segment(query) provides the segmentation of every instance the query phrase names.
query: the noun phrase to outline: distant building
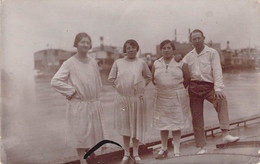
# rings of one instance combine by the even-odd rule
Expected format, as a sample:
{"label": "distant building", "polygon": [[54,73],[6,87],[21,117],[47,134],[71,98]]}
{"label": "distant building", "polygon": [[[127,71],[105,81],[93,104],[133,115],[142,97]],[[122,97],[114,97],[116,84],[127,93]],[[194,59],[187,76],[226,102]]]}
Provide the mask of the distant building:
{"label": "distant building", "polygon": [[[53,76],[58,70],[64,61],[66,60],[75,54],[76,54],[76,51],[68,51],[60,49],[46,49],[44,50],[38,51],[34,53],[34,67],[36,71],[37,69],[38,75],[36,76]],[[88,53],[89,56],[92,57],[97,60],[97,64],[99,65],[100,70],[102,74],[108,74],[111,68],[114,61],[119,58],[123,54],[121,49],[117,47],[112,46],[108,46],[101,44],[101,46],[92,48]],[[105,81],[106,76],[103,80]]]}
{"label": "distant building", "polygon": [[88,54],[89,56],[95,58],[97,62],[100,69],[100,73],[103,85],[104,84],[109,84],[108,80],[108,75],[115,60],[121,57],[123,53],[122,54],[122,49],[118,48],[119,47],[109,46],[103,45],[103,42],[99,47],[95,47],[90,50]]}
{"label": "distant building", "polygon": [[207,45],[212,48],[218,51],[219,52],[221,52],[221,44],[219,43],[214,43],[211,41],[210,41],[205,45]]}
{"label": "distant building", "polygon": [[227,45],[226,49],[222,50],[222,55],[220,56],[224,57],[224,63],[222,63],[223,68],[238,68],[236,67],[243,68],[254,68],[256,67],[258,62],[256,53],[255,49],[251,48],[241,49],[235,50],[230,48],[229,43],[230,45],[229,41],[227,41]]}
{"label": "distant building", "polygon": [[104,46],[94,47],[88,54],[88,55],[96,59],[98,63],[98,64],[101,68],[102,69],[110,69],[114,61],[120,57],[121,51],[122,50],[117,47],[111,46],[102,45]]}
{"label": "distant building", "polygon": [[[176,54],[182,54],[180,55],[184,56],[193,49],[192,44],[190,43],[183,42],[183,43],[175,41],[171,41],[174,43],[176,50],[173,52]],[[205,45],[209,45],[207,46],[211,47],[215,49],[219,52],[221,51],[221,44],[219,43],[213,43],[211,40],[210,42]],[[160,45],[157,45],[156,48],[156,53],[158,58],[162,56],[162,54],[160,50]]]}
{"label": "distant building", "polygon": [[76,53],[76,51],[67,51],[59,49],[47,49],[39,51],[38,51],[34,53],[34,69],[35,69],[40,73],[44,74],[48,74],[52,75],[53,74],[59,69],[63,62]]}
{"label": "distant building", "polygon": [[144,53],[140,55],[139,58],[143,59],[145,61],[151,71],[154,62],[157,58],[156,54],[148,53]]}

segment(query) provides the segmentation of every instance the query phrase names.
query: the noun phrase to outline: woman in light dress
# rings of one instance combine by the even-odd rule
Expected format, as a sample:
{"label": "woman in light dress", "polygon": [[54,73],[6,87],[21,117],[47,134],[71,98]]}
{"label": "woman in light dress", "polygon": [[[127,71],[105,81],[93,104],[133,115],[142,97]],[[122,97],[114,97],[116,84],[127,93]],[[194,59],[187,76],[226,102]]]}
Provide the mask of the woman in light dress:
{"label": "woman in light dress", "polygon": [[160,49],[163,55],[164,56],[155,61],[152,70],[153,79],[152,80],[156,88],[156,103],[154,111],[153,120],[153,128],[160,130],[162,148],[156,156],[155,159],[161,159],[167,157],[168,152],[167,149],[168,137],[169,131],[172,131],[174,144],[174,156],[180,156],[180,144],[181,130],[189,127],[190,123],[189,104],[188,96],[187,92],[185,88],[189,79],[189,75],[187,71],[187,65],[185,65],[181,62],[177,62],[174,58],[174,53],[175,47],[173,43],[169,40],[164,40],[160,45]]}
{"label": "woman in light dress", "polygon": [[122,161],[127,162],[130,156],[129,152],[130,144],[130,139],[132,139],[133,145],[133,153],[134,159],[137,163],[141,160],[138,153],[139,142],[144,143],[145,133],[147,129],[146,108],[146,100],[144,96],[145,87],[147,86],[151,79],[151,73],[146,63],[141,59],[135,57],[139,49],[138,43],[134,40],[127,40],[123,47],[123,52],[127,54],[124,58],[116,60],[113,65],[110,72],[109,77],[109,81],[113,82],[116,89],[117,93],[115,101],[114,126],[118,133],[123,136],[123,142],[125,151]]}
{"label": "woman in light dress", "polygon": [[91,39],[88,34],[84,33],[78,33],[75,38],[74,45],[77,49],[77,54],[71,57],[63,63],[61,67],[55,75],[51,81],[51,85],[60,93],[65,96],[68,100],[66,115],[67,117],[67,140],[68,144],[77,150],[81,164],[86,163],[86,160],[84,160],[85,151],[87,151],[99,142],[104,139],[103,128],[101,122],[101,117],[102,107],[100,101],[100,94],[102,85],[98,67],[94,58],[88,57],[87,52],[91,49],[92,45]]}

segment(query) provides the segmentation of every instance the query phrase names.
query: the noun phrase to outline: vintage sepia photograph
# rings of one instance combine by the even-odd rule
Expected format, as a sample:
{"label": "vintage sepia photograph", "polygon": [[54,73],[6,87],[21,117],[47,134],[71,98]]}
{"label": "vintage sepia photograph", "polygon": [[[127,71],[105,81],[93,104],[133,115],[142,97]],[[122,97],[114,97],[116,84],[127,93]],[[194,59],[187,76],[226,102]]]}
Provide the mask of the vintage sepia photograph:
{"label": "vintage sepia photograph", "polygon": [[1,65],[0,130],[0,164],[185,164],[260,164],[260,17],[260,0],[254,0],[108,0],[1,0],[1,16],[0,67]]}

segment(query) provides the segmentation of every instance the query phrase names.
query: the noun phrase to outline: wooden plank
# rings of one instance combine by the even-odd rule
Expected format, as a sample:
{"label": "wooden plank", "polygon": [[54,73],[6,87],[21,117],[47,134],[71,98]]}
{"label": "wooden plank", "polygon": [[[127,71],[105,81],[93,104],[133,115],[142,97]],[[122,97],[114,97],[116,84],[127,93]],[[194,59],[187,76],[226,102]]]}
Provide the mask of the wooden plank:
{"label": "wooden plank", "polygon": [[260,141],[242,141],[240,142],[229,143],[223,144],[218,144],[217,143],[216,148],[220,148],[235,147],[233,146],[238,147],[246,147],[244,146],[249,147],[260,147]]}

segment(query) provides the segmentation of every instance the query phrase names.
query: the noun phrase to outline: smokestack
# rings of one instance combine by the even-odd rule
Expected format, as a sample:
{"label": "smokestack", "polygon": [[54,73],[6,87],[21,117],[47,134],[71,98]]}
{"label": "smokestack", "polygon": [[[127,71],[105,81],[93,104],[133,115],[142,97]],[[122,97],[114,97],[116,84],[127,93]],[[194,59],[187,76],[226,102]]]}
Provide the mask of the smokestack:
{"label": "smokestack", "polygon": [[175,43],[177,40],[177,29],[175,29]]}
{"label": "smokestack", "polygon": [[227,48],[225,49],[230,49],[230,45],[229,47],[230,42],[228,40],[227,42]]}
{"label": "smokestack", "polygon": [[100,47],[102,51],[104,48],[104,39],[102,35],[100,38]]}
{"label": "smokestack", "polygon": [[191,31],[189,27],[188,32],[188,42],[190,42],[190,35]]}

